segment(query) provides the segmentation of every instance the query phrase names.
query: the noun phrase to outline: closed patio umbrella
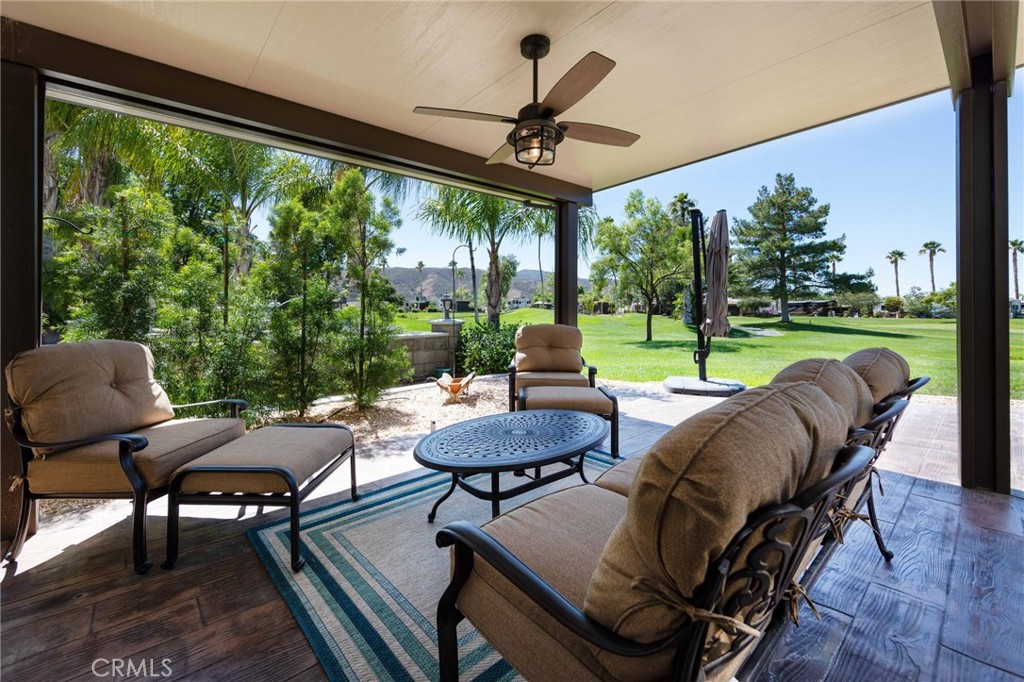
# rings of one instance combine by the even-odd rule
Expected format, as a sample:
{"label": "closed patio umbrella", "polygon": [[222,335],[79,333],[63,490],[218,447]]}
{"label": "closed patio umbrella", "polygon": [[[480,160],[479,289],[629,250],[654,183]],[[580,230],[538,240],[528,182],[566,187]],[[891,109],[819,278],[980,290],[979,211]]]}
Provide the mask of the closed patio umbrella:
{"label": "closed patio umbrella", "polygon": [[701,330],[706,337],[727,337],[731,328],[728,318],[727,285],[728,279],[729,245],[728,224],[725,210],[719,210],[714,216],[710,229],[710,234],[706,254],[706,274],[707,296],[705,320],[701,324]]}

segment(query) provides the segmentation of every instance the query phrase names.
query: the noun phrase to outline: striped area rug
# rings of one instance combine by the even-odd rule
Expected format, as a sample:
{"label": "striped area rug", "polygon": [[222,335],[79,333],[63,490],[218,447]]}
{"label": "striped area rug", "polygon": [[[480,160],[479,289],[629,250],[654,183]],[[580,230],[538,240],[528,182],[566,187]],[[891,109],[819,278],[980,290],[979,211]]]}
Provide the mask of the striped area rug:
{"label": "striped area rug", "polygon": [[[435,500],[447,490],[451,479],[447,473],[432,472],[364,494],[358,502],[344,501],[303,513],[301,522],[306,567],[297,575],[290,570],[289,555],[290,530],[287,519],[249,530],[249,537],[272,578],[312,646],[330,681],[406,680],[437,680],[436,605],[449,580],[449,552],[435,545],[435,532],[453,520],[466,520],[480,524],[490,519],[490,504],[459,489],[441,505],[436,522],[430,525],[425,518]],[[460,679],[490,682],[517,680],[521,678],[465,620],[460,627]],[[557,489],[582,483],[575,475],[502,503],[503,512]],[[615,462],[607,456],[593,451],[585,459],[586,478],[592,481]],[[508,475],[501,487],[511,487],[523,482]],[[479,486],[487,485],[487,475],[469,479]]]}

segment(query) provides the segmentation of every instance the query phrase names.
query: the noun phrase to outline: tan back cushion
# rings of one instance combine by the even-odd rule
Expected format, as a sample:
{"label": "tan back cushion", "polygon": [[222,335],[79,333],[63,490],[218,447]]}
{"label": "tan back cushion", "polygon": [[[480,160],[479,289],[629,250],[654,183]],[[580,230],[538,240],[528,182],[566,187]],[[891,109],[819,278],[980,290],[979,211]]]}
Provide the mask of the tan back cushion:
{"label": "tan back cushion", "polygon": [[661,438],[646,455],[630,491],[627,513],[610,537],[589,586],[584,607],[586,613],[622,635],[641,642],[653,642],[677,631],[686,618],[685,606],[704,579],[710,562],[718,558],[754,510],[789,499],[798,491],[822,479],[831,469],[834,456],[846,441],[848,416],[817,386],[808,382],[764,386],[748,390],[684,421]]}
{"label": "tan back cushion", "polygon": [[807,381],[815,383],[834,401],[846,409],[850,417],[849,428],[860,428],[872,418],[874,401],[866,383],[854,370],[838,360],[814,358],[802,360],[788,366],[772,379],[771,384]]}
{"label": "tan back cushion", "polygon": [[525,325],[516,332],[516,350],[515,363],[518,371],[580,372],[583,365],[583,360],[580,352],[583,342],[582,334],[578,328],[567,325],[546,324]]}
{"label": "tan back cushion", "polygon": [[871,392],[873,400],[876,403],[903,389],[908,385],[910,378],[910,372],[908,363],[902,356],[887,348],[882,347],[864,349],[856,352],[844,359],[843,363],[852,368],[867,384]]}
{"label": "tan back cushion", "polygon": [[5,368],[8,389],[12,400],[23,408],[22,423],[29,438],[37,442],[60,442],[119,432],[126,432],[173,418],[174,413],[166,393],[154,379],[154,360],[148,348],[138,343],[113,340],[103,340],[45,346],[18,354]]}

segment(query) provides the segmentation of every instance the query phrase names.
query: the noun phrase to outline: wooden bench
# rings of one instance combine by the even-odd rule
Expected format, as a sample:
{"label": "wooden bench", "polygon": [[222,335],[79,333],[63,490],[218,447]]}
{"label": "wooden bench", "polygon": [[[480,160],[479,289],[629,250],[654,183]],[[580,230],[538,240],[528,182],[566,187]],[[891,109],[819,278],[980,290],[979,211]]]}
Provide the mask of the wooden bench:
{"label": "wooden bench", "polygon": [[351,498],[357,499],[354,437],[350,429],[340,424],[324,423],[320,424],[278,424],[257,430],[212,451],[179,468],[170,480],[167,538],[167,556],[162,568],[172,569],[178,557],[179,507],[183,504],[214,504],[229,505],[252,504],[289,507],[291,515],[291,564],[294,571],[300,571],[306,562],[301,557],[299,518],[301,502],[348,458],[351,464]]}

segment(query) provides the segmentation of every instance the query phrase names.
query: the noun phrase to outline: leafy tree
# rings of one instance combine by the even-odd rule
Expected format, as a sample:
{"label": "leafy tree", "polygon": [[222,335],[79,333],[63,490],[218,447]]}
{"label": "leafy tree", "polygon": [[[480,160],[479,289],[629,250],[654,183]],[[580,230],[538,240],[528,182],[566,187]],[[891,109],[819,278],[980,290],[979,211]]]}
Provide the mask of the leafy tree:
{"label": "leafy tree", "polygon": [[[520,208],[522,212],[523,238],[535,238],[537,242],[538,269],[540,280],[539,290],[535,298],[539,300],[548,300],[545,295],[544,272],[542,262],[542,248],[544,241],[553,237],[555,233],[555,214],[553,210],[528,206]],[[578,214],[578,238],[577,245],[579,256],[588,257],[592,248],[595,230],[598,218],[596,210],[591,206],[580,206]]]}
{"label": "leafy tree", "polygon": [[912,286],[909,291],[903,297],[903,309],[907,315],[914,317],[931,317],[931,302],[928,295],[919,287]]}
{"label": "leafy tree", "polygon": [[67,250],[60,258],[68,272],[67,285],[75,297],[67,332],[69,341],[102,338],[145,341],[154,326],[157,300],[167,275],[167,264],[161,252],[163,239],[174,229],[174,216],[169,202],[161,196],[135,186],[114,192],[112,208],[91,208],[89,225],[95,232]]}
{"label": "leafy tree", "polygon": [[928,255],[931,280],[931,286],[932,294],[936,292],[934,272],[934,261],[936,253],[945,253],[946,251],[939,242],[933,240],[925,242],[919,252],[919,255]]}
{"label": "leafy tree", "polygon": [[1012,261],[1015,299],[1020,300],[1018,265],[1018,253],[1024,253],[1024,240],[1019,239],[1009,241],[1009,247],[1012,257]]}
{"label": "leafy tree", "polygon": [[362,174],[356,168],[346,172],[332,191],[328,206],[329,222],[337,226],[346,246],[347,274],[359,295],[358,310],[346,309],[342,315],[342,342],[336,366],[340,381],[359,409],[374,404],[383,389],[396,383],[410,373],[407,355],[395,342],[396,332],[394,326],[395,306],[385,300],[385,281],[376,269],[394,247],[390,234],[400,226],[399,210],[393,202],[385,197],[378,206],[375,198],[366,188]]}
{"label": "leafy tree", "polygon": [[774,189],[761,186],[756,201],[748,208],[752,219],[735,219],[733,227],[737,268],[748,293],[765,294],[780,300],[783,323],[790,321],[788,303],[790,295],[800,295],[827,284],[825,278],[829,262],[845,251],[845,235],[835,239],[825,239],[825,229],[830,208],[828,204],[819,205],[810,187],[797,187],[793,174],[777,174]]}
{"label": "leafy tree", "polygon": [[645,199],[641,190],[635,190],[628,196],[625,206],[625,219],[620,225],[609,219],[602,221],[597,228],[596,244],[602,253],[616,263],[620,279],[636,287],[647,303],[646,340],[652,341],[652,319],[659,295],[659,290],[664,282],[685,277],[689,253],[686,230],[677,224],[657,199]]}
{"label": "leafy tree", "polygon": [[339,262],[345,245],[334,227],[293,199],[277,204],[270,215],[271,229],[270,240],[273,257],[259,266],[257,273],[266,293],[272,300],[268,342],[275,394],[282,408],[297,411],[301,418],[313,402],[336,388],[337,380],[330,362],[340,344],[340,330],[335,307],[337,292],[330,287],[331,278],[340,274]]}
{"label": "leafy tree", "polygon": [[900,260],[905,260],[906,256],[905,252],[898,250],[892,250],[886,255],[886,259],[894,266],[896,293],[896,297],[900,298],[900,290],[898,264]]}
{"label": "leafy tree", "polygon": [[886,311],[894,313],[898,316],[899,311],[903,308],[903,299],[899,296],[889,296],[884,299],[883,306]]}
{"label": "leafy tree", "polygon": [[463,240],[470,246],[474,301],[476,297],[475,268],[473,262],[473,243],[487,244],[488,252],[487,297],[488,322],[493,325],[499,324],[502,304],[501,293],[500,248],[506,237],[522,235],[525,231],[523,213],[519,203],[496,196],[451,187],[439,186],[434,197],[427,199],[420,207],[419,216],[439,234]]}

